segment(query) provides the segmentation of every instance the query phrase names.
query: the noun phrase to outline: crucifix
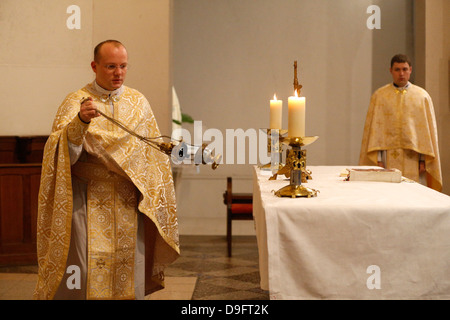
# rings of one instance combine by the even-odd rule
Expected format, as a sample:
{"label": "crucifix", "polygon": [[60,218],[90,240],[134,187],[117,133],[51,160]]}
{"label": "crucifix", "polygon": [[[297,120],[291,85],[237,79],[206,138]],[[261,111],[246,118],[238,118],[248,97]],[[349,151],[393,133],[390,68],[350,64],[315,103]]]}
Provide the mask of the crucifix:
{"label": "crucifix", "polygon": [[297,61],[294,61],[294,92],[295,90],[297,91],[297,95],[300,96],[300,90],[301,92],[302,85],[299,84],[297,76]]}

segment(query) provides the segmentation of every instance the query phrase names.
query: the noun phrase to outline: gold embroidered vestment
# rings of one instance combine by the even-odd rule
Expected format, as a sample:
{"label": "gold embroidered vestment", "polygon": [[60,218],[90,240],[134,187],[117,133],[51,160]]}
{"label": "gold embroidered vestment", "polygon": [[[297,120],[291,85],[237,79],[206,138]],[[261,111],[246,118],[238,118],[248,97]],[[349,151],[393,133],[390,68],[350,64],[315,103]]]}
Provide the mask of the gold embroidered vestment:
{"label": "gold embroidered vestment", "polygon": [[421,153],[424,157],[427,175],[428,186],[438,191],[442,190],[442,178],[439,154],[437,130],[433,104],[430,96],[425,90],[411,83],[406,89],[399,90],[392,84],[388,84],[377,90],[372,96],[367,114],[361,147],[359,165],[377,165],[378,151],[386,150],[386,168],[396,168],[402,171],[402,175],[415,181],[419,181],[419,159]]}
{"label": "gold embroidered vestment", "polygon": [[[92,83],[79,90],[68,95],[58,110],[51,133],[45,147],[42,167],[37,229],[37,248],[39,269],[37,286],[34,295],[34,299],[52,299],[63,277],[70,243],[73,204],[72,187],[72,174],[88,182],[87,218],[88,256],[87,299],[134,299],[134,252],[136,244],[137,214],[144,214],[151,226],[146,229],[146,239],[151,239],[151,245],[145,250],[150,256],[146,257],[146,294],[163,287],[164,268],[176,259],[179,253],[178,230],[175,195],[169,158],[101,117],[93,118],[90,124],[83,124],[77,116],[82,98],[91,97],[102,112],[122,122],[130,129],[143,136],[150,137],[161,136],[149,104],[143,95],[136,90],[124,86],[121,94],[113,99],[113,115],[110,108],[111,97],[101,97]],[[71,166],[68,143],[82,146],[88,156]]]}

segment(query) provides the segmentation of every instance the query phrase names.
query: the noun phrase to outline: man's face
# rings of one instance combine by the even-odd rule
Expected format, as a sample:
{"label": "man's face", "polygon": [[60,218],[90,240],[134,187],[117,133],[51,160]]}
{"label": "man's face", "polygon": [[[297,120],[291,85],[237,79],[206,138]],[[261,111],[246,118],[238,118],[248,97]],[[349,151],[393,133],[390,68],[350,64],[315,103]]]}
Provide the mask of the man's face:
{"label": "man's face", "polygon": [[412,67],[406,62],[402,63],[394,62],[393,66],[390,69],[393,79],[393,81],[396,85],[400,87],[404,87],[408,82],[412,71]]}
{"label": "man's face", "polygon": [[100,48],[98,61],[93,61],[91,64],[92,69],[96,74],[96,83],[105,89],[112,91],[121,87],[124,81],[127,72],[128,60],[126,49],[122,46],[117,46],[112,43],[106,43]]}

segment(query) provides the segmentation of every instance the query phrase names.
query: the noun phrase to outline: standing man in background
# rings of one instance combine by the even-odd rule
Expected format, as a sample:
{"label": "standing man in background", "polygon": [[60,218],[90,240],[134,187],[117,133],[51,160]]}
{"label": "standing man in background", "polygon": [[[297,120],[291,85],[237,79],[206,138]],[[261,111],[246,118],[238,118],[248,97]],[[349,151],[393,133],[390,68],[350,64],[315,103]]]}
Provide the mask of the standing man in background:
{"label": "standing man in background", "polygon": [[169,158],[113,124],[99,114],[97,109],[119,121],[138,134],[147,137],[157,137],[161,135],[147,99],[139,92],[123,85],[128,67],[127,49],[117,40],[108,40],[96,45],[91,66],[96,75],[95,80],[79,90],[68,95],[59,108],[53,124],[52,132],[45,146],[40,185],[37,234],[38,280],[34,295],[35,299],[143,299],[145,295],[162,288],[164,284],[164,268],[179,256],[179,245],[175,195]]}
{"label": "standing man in background", "polygon": [[359,165],[377,165],[387,168],[395,168],[401,171],[403,176],[428,186],[438,191],[442,190],[442,177],[439,154],[437,130],[434,109],[431,97],[424,89],[409,82],[412,66],[408,56],[401,54],[397,54],[391,60],[390,72],[394,81],[378,89],[372,96],[367,114],[362,141]]}

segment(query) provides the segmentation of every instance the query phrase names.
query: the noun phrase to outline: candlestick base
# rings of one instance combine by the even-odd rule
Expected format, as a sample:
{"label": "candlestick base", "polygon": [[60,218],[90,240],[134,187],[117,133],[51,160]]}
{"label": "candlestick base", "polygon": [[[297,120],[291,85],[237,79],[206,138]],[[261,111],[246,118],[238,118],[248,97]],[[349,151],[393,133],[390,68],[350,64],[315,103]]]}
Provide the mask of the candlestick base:
{"label": "candlestick base", "polygon": [[[267,164],[257,166],[261,169],[272,169],[272,165],[271,163],[267,163]],[[281,170],[284,166],[284,164],[280,163],[278,165],[278,170]]]}
{"label": "candlestick base", "polygon": [[305,187],[302,185],[295,185],[291,184],[284,187],[275,192],[275,195],[279,197],[292,197],[290,198],[305,197],[309,198],[312,197],[316,197],[317,195],[318,190],[316,190],[311,188]]}
{"label": "candlestick base", "polygon": [[289,173],[290,180],[290,184],[282,188],[275,192],[275,195],[279,197],[292,197],[290,198],[305,197],[309,198],[317,196],[317,190],[302,186],[302,182],[306,182],[307,178],[311,178],[311,172],[306,169],[306,150],[302,150],[303,147],[314,142],[318,137],[316,136],[312,137],[292,137],[281,142],[289,144],[292,148],[286,161],[285,167],[268,180],[275,180],[277,175],[278,174],[283,173],[287,177]]}

